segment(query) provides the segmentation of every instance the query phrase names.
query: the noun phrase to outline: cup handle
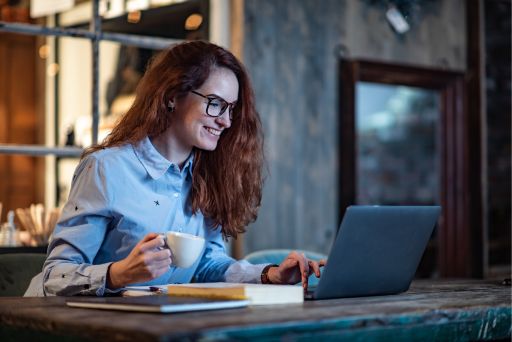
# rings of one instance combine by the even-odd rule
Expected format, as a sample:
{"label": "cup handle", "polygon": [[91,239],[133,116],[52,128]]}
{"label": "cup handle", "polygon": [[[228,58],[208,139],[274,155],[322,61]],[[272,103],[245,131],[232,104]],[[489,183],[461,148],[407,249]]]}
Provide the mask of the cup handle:
{"label": "cup handle", "polygon": [[167,242],[167,238],[166,234],[159,234],[159,236],[161,236],[164,242],[164,246],[159,249],[169,249],[171,252],[172,255],[172,252]]}

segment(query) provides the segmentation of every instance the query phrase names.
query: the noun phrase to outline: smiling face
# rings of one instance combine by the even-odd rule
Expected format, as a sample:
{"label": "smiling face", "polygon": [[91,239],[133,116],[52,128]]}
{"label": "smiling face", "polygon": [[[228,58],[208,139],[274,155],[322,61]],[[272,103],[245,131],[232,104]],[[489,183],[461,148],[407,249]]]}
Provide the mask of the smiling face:
{"label": "smiling face", "polygon": [[[175,103],[175,112],[171,114],[173,118],[169,133],[174,139],[174,145],[184,152],[190,152],[193,147],[210,151],[215,150],[219,139],[223,132],[231,126],[231,121],[229,118],[229,107],[220,117],[213,117],[206,114],[208,101],[209,100],[189,91],[184,97],[178,99]],[[230,70],[222,67],[213,69],[210,75],[200,88],[194,90],[208,97],[213,96],[223,99],[229,103],[235,103],[238,99],[239,84],[236,75]]]}

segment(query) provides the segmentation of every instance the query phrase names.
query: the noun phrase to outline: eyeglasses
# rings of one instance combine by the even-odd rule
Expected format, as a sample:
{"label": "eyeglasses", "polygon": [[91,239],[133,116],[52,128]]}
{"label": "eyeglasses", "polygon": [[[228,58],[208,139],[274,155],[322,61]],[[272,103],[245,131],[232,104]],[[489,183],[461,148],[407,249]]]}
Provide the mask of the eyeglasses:
{"label": "eyeglasses", "polygon": [[198,92],[192,90],[191,92],[206,99],[207,101],[206,114],[213,117],[221,117],[229,106],[229,119],[232,120],[233,118],[233,110],[237,102],[229,103],[220,97],[213,95],[204,95]]}

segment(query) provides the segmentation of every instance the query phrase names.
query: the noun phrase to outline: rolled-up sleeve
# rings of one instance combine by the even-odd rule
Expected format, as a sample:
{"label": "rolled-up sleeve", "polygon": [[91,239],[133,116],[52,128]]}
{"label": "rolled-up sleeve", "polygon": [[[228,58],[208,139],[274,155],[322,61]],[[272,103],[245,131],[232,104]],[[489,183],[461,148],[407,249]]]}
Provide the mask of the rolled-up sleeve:
{"label": "rolled-up sleeve", "polygon": [[261,274],[264,267],[268,264],[258,264],[254,265],[244,260],[241,260],[234,263],[226,270],[225,277],[225,282],[240,283],[261,283]]}
{"label": "rolled-up sleeve", "polygon": [[104,169],[101,164],[94,156],[90,156],[81,161],[74,174],[70,194],[60,219],[55,229],[49,248],[49,254],[43,268],[43,289],[45,295],[59,295],[68,296],[80,294],[102,296],[105,292],[105,286],[109,263],[93,265],[94,259],[103,242],[109,223],[112,219],[110,208],[111,199],[109,195]]}

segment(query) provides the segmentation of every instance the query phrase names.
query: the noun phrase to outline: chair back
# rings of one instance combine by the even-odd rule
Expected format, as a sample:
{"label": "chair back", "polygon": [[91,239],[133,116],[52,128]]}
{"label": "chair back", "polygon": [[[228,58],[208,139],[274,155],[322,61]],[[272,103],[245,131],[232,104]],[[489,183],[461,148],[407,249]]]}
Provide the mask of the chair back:
{"label": "chair back", "polygon": [[23,296],[30,283],[31,279],[41,271],[46,258],[46,254],[32,253],[12,253],[8,254],[0,254],[0,296]]}

